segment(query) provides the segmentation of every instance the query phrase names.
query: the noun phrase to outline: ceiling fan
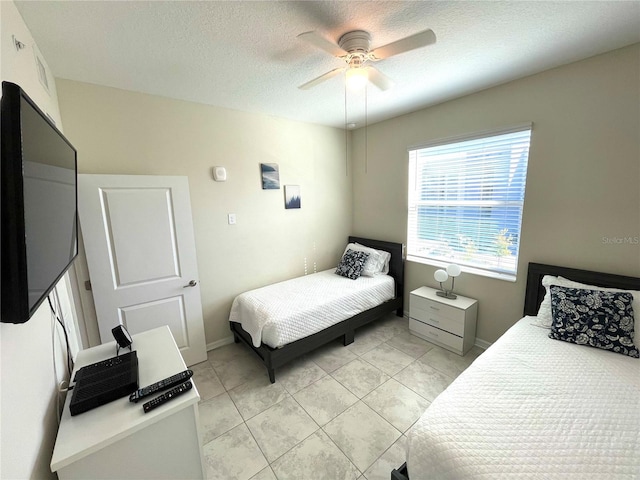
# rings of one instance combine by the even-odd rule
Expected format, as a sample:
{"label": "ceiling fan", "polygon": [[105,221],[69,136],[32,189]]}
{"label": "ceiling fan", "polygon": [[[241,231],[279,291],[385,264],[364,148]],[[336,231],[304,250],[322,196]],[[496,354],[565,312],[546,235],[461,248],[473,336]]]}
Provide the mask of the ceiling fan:
{"label": "ceiling fan", "polygon": [[340,37],[337,44],[333,43],[314,31],[302,33],[297,37],[326,52],[344,61],[347,65],[343,67],[334,69],[314,79],[299,86],[300,89],[307,90],[341,73],[346,71],[347,85],[362,86],[369,81],[381,90],[387,90],[393,85],[393,81],[370,64],[404,52],[427,46],[436,42],[436,36],[432,30],[428,29],[380,47],[370,50],[371,36],[367,31],[359,30],[347,32]]}

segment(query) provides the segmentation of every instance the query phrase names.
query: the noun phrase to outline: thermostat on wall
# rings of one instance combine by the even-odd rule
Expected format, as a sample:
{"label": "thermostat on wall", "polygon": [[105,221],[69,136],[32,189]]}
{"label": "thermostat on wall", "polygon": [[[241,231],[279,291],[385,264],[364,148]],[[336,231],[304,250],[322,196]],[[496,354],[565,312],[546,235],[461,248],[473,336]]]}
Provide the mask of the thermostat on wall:
{"label": "thermostat on wall", "polygon": [[226,181],[227,177],[226,169],[224,167],[218,166],[214,166],[216,167],[212,167],[212,172],[213,178],[215,181],[222,182]]}

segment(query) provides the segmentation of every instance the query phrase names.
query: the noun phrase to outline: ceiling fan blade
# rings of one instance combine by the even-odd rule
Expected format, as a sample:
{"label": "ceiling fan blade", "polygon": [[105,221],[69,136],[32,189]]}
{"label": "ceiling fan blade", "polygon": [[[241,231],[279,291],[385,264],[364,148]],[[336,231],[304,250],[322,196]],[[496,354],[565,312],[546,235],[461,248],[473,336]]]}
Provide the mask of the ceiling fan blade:
{"label": "ceiling fan blade", "polygon": [[311,88],[335,76],[344,71],[346,67],[337,68],[326,73],[298,87],[299,89],[306,90]]}
{"label": "ceiling fan blade", "polygon": [[329,53],[334,56],[339,57],[343,56],[348,53],[345,51],[336,44],[328,40],[314,31],[310,31],[298,35],[297,37],[316,47]]}
{"label": "ceiling fan blade", "polygon": [[383,59],[402,53],[429,45],[436,42],[436,36],[432,30],[429,29],[418,33],[383,46],[377,48],[370,53],[378,60]]}
{"label": "ceiling fan blade", "polygon": [[388,90],[389,88],[393,87],[394,83],[390,78],[383,74],[377,69],[369,65],[368,70],[368,77],[369,81],[382,91]]}

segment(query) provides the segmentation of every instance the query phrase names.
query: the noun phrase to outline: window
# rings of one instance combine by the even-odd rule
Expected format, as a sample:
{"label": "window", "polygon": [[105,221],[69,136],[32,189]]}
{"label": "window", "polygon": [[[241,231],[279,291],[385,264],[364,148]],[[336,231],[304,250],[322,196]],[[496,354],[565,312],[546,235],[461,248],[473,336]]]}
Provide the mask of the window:
{"label": "window", "polygon": [[530,125],[492,133],[436,142],[409,151],[409,192],[407,256],[409,260],[438,265],[456,263],[475,273],[515,280],[519,247],[531,129]]}

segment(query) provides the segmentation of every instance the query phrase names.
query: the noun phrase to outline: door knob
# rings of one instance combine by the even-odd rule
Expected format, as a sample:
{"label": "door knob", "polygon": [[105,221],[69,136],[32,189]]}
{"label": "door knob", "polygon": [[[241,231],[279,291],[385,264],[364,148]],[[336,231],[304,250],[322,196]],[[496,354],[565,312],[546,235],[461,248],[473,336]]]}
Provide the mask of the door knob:
{"label": "door knob", "polygon": [[183,288],[194,287],[198,284],[197,283],[195,280],[191,280],[188,284],[183,286]]}

